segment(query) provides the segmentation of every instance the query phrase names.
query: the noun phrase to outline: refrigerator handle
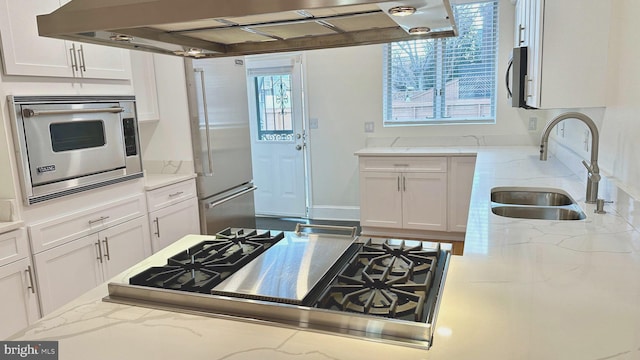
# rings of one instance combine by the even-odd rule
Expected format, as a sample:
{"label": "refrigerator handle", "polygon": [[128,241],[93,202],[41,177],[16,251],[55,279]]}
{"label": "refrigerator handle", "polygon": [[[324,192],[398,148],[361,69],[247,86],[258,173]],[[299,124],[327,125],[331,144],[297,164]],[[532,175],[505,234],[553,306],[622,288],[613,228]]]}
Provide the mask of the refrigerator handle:
{"label": "refrigerator handle", "polygon": [[253,191],[257,190],[257,186],[253,186],[249,188],[232,195],[224,199],[217,201],[206,203],[205,206],[206,209],[210,209],[217,206],[236,198]]}
{"label": "refrigerator handle", "polygon": [[202,171],[204,176],[213,176],[213,162],[211,153],[210,140],[211,139],[210,132],[210,125],[209,121],[207,99],[205,85],[206,84],[205,77],[205,72],[203,68],[195,68],[193,71],[199,73],[200,77],[201,86],[202,92],[203,110],[205,122],[206,148],[207,152],[208,166],[209,171],[207,172]]}

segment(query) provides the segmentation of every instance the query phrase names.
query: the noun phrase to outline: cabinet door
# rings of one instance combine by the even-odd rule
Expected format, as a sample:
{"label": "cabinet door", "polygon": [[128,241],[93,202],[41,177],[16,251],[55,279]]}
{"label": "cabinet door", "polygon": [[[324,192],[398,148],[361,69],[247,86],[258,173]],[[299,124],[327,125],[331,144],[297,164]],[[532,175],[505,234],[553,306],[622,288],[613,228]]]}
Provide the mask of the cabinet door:
{"label": "cabinet door", "polygon": [[529,46],[529,35],[530,31],[529,27],[530,23],[529,18],[528,18],[530,14],[529,9],[531,0],[518,0],[516,4],[515,13],[515,24],[514,43],[514,47],[524,47]]}
{"label": "cabinet door", "polygon": [[466,231],[467,218],[468,218],[471,193],[475,168],[476,157],[450,157],[448,188],[448,231],[461,232]]}
{"label": "cabinet door", "polygon": [[184,236],[190,234],[199,234],[200,230],[197,199],[195,197],[190,199],[164,208],[150,213],[150,225],[152,233],[152,241],[153,251],[156,252],[178,240]]}
{"label": "cabinet door", "polygon": [[402,204],[403,228],[410,229],[441,231],[447,231],[447,174],[443,172],[438,173],[403,173],[401,181],[402,195]]}
{"label": "cabinet door", "polygon": [[64,77],[72,77],[71,58],[72,54],[65,41],[51,38],[40,37],[37,30],[36,15],[49,13],[57,9],[60,5],[58,0],[21,1],[17,0],[0,0],[0,35],[2,39],[2,51],[4,62],[5,74],[12,75],[51,76]]}
{"label": "cabinet door", "polygon": [[105,279],[109,279],[151,255],[151,249],[149,237],[149,232],[147,216],[143,216],[116,226],[112,227],[100,232],[100,239],[104,261]]}
{"label": "cabinet door", "polygon": [[80,71],[76,73],[76,76],[84,78],[115,79],[121,79],[126,80],[131,78],[131,66],[128,50],[99,45],[83,43],[73,43],[76,50],[78,64]]}
{"label": "cabinet door", "polygon": [[136,108],[139,122],[158,120],[160,119],[155,72],[154,55],[143,51],[132,51],[130,54],[132,66],[132,79],[134,90],[136,97]]}
{"label": "cabinet door", "polygon": [[[529,4],[527,8],[528,12],[528,16],[529,40],[527,56],[527,73],[525,89],[526,105],[537,108],[541,107],[541,89],[542,59],[544,8],[544,0],[528,0]],[[560,87],[566,88],[566,85]]]}
{"label": "cabinet door", "polygon": [[92,234],[40,253],[34,256],[37,278],[37,286],[40,292],[41,308],[44,316],[49,313],[93,288],[103,281],[102,264],[104,260],[101,256],[100,244],[97,234]]}
{"label": "cabinet door", "polygon": [[401,228],[403,223],[402,218],[402,208],[401,177],[401,173],[383,172],[360,172],[360,190],[361,194],[360,215],[360,222],[362,226]]}
{"label": "cabinet door", "polygon": [[31,264],[28,258],[26,258],[1,267],[0,268],[0,305],[0,317],[2,320],[0,323],[0,339],[4,339],[27,326],[39,318],[37,295],[33,287],[36,286],[32,282],[35,278]]}

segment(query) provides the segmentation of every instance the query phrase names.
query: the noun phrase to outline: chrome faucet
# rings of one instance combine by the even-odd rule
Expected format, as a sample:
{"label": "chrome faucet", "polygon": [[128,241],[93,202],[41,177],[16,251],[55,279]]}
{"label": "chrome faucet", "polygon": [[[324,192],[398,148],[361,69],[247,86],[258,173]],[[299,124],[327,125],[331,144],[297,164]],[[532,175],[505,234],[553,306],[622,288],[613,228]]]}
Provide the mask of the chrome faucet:
{"label": "chrome faucet", "polygon": [[540,160],[545,161],[547,158],[548,139],[552,128],[563,120],[573,118],[581,121],[586,124],[590,131],[592,136],[591,155],[591,164],[587,164],[583,159],[582,163],[585,167],[587,169],[588,175],[586,191],[586,203],[596,203],[598,195],[598,185],[601,178],[597,162],[598,156],[599,133],[596,125],[592,119],[582,113],[574,112],[569,112],[560,115],[548,122],[545,127],[542,134],[540,148]]}

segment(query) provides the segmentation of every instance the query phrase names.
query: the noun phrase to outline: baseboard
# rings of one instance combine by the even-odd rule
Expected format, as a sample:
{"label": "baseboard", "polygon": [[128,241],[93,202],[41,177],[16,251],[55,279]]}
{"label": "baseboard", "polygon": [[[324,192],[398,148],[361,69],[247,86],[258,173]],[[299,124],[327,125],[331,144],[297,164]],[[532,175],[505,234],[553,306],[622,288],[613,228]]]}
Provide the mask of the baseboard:
{"label": "baseboard", "polygon": [[309,216],[311,219],[324,220],[358,221],[360,220],[360,211],[359,207],[353,206],[329,206],[320,205],[311,207]]}

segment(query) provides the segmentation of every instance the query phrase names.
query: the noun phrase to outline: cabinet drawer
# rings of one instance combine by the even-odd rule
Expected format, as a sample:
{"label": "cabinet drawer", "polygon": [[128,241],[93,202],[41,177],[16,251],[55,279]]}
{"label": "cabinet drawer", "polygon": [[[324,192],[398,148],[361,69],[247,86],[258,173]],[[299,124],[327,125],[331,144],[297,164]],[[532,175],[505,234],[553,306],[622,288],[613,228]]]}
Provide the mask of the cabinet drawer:
{"label": "cabinet drawer", "polygon": [[29,227],[33,252],[37,253],[87,235],[141,216],[146,215],[147,209],[144,194],[140,194],[135,196],[121,199],[95,207],[89,208],[73,213],[34,224]]}
{"label": "cabinet drawer", "polygon": [[26,231],[23,227],[15,230],[0,234],[0,266],[28,257],[28,249]]}
{"label": "cabinet drawer", "polygon": [[447,157],[360,157],[360,171],[382,171],[405,172],[447,172]]}
{"label": "cabinet drawer", "polygon": [[196,196],[196,186],[194,180],[187,180],[189,181],[184,181],[174,184],[166,186],[153,190],[147,192],[147,201],[150,213],[151,212]]}

